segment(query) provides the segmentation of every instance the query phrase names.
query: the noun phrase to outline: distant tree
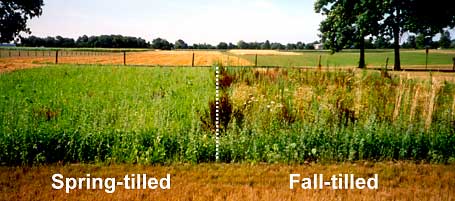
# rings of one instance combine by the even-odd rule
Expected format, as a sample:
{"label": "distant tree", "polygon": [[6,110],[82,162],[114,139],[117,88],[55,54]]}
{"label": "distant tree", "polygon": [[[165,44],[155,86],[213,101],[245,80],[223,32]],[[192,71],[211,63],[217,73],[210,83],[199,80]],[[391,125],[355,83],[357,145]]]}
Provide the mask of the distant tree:
{"label": "distant tree", "polygon": [[238,40],[237,47],[240,49],[248,49],[248,43],[244,42],[246,41],[241,40],[239,42]]}
{"label": "distant tree", "polygon": [[182,40],[180,39],[176,41],[174,46],[176,50],[177,49],[188,49],[188,47],[187,43],[186,43]]}
{"label": "distant tree", "polygon": [[20,32],[32,33],[26,25],[27,20],[36,17],[40,16],[42,13],[43,0],[2,0],[0,4],[0,43],[10,42],[10,41],[14,40],[16,36],[18,36]]}
{"label": "distant tree", "polygon": [[305,43],[300,42],[296,42],[298,43],[295,45],[297,45],[297,49],[301,50],[304,49],[305,49]]}
{"label": "distant tree", "polygon": [[261,45],[261,49],[271,49],[271,46],[269,40],[267,40]]}
{"label": "distant tree", "polygon": [[422,34],[418,34],[416,37],[416,48],[419,49],[424,49],[426,45],[425,39],[426,40],[424,35]]}
{"label": "distant tree", "polygon": [[375,48],[382,49],[387,49],[392,47],[391,42],[390,44],[391,39],[389,37],[385,36],[381,36],[383,35],[379,36],[374,40],[374,44]]}
{"label": "distant tree", "polygon": [[274,42],[275,43],[271,43],[271,49],[278,50],[283,50],[287,47],[286,46],[280,43]]}
{"label": "distant tree", "polygon": [[314,47],[314,43],[308,43],[305,45],[305,49],[312,50],[316,49]]}
{"label": "distant tree", "polygon": [[237,49],[237,46],[235,44],[231,43],[228,44],[228,49]]}
{"label": "distant tree", "polygon": [[439,47],[444,48],[450,48],[451,44],[451,40],[449,39],[451,39],[450,32],[446,30],[447,31],[442,32],[440,38],[439,43]]}
{"label": "distant tree", "polygon": [[157,38],[153,40],[151,46],[153,46],[151,47],[155,49],[166,50],[171,50],[173,46],[173,45],[168,42],[167,40],[161,38]]}
{"label": "distant tree", "polygon": [[255,42],[251,42],[249,43],[248,44],[248,49],[261,49],[261,47],[262,43]]}
{"label": "distant tree", "polygon": [[288,43],[286,46],[286,50],[293,50],[297,49],[297,45],[292,43]]}
{"label": "distant tree", "polygon": [[403,48],[416,48],[416,36],[412,35],[410,35],[409,37],[408,35],[407,42],[402,45]]}
{"label": "distant tree", "polygon": [[221,42],[217,45],[217,49],[228,49],[228,44],[224,42]]}
{"label": "distant tree", "polygon": [[85,35],[78,37],[78,39],[76,41],[77,46],[80,47],[89,47],[88,40],[88,39],[87,35]]}

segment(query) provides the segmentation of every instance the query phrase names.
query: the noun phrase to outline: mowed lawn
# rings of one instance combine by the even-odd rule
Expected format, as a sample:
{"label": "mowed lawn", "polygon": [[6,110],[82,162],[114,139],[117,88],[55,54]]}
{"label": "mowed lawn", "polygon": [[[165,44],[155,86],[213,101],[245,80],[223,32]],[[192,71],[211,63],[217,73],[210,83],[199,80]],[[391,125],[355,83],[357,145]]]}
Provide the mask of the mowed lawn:
{"label": "mowed lawn", "polygon": [[[300,55],[258,55],[257,62],[258,66],[295,66],[314,67],[318,66],[319,56],[321,56],[321,67],[355,67],[358,65],[359,55],[358,51],[345,51],[333,54],[327,51],[305,51],[303,52],[298,52]],[[372,67],[376,68],[385,66],[387,56],[389,58],[388,67],[392,68],[394,64],[394,54],[393,50],[384,50],[380,51],[376,50],[366,50],[365,58],[367,67]],[[428,57],[428,66],[434,68],[442,67],[447,68],[451,68],[453,63],[453,59],[455,56],[455,51],[448,51],[430,50]],[[401,64],[403,68],[410,67],[425,67],[426,61],[425,51],[423,50],[412,51],[408,50],[403,50],[400,52]],[[245,55],[244,57],[254,64],[255,59],[255,55]]]}

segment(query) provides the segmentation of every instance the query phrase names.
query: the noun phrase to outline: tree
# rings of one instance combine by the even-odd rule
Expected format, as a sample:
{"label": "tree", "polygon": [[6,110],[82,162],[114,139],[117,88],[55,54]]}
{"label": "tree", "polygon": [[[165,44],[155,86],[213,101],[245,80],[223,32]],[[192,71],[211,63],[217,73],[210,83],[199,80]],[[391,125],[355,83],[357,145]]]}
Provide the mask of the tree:
{"label": "tree", "polygon": [[403,48],[416,48],[416,36],[412,35],[410,35],[409,37],[408,35],[407,42],[402,45]]}
{"label": "tree", "polygon": [[237,46],[234,44],[230,42],[228,45],[228,49],[237,49]]}
{"label": "tree", "polygon": [[442,31],[443,28],[455,26],[455,7],[452,2],[437,0],[430,1],[426,0],[388,0],[383,2],[384,13],[383,28],[383,32],[388,33],[393,37],[394,43],[393,42],[394,50],[394,70],[401,70],[400,59],[400,48],[399,44],[400,38],[400,34],[409,31],[415,33],[421,33],[426,36],[431,36]]}
{"label": "tree", "polygon": [[450,48],[451,44],[451,40],[449,39],[451,39],[450,32],[446,30],[442,33],[441,34],[439,42],[439,46],[442,48]]}
{"label": "tree", "polygon": [[[401,70],[400,59],[400,38],[401,34],[407,31],[415,33],[422,33],[428,36],[440,32],[443,28],[455,26],[455,7],[452,2],[440,0],[429,1],[425,0],[386,0],[382,1],[378,0],[318,0],[315,5],[315,11],[328,17],[321,23],[320,29],[322,33],[322,39],[325,45],[336,51],[343,48],[351,39],[358,40],[362,43],[364,36],[369,35],[377,36],[380,35],[387,35],[393,37],[394,59],[394,70]],[[359,68],[362,63],[362,49],[359,64]]]}
{"label": "tree", "polygon": [[296,46],[297,44],[297,49],[300,49],[301,50],[305,48],[305,43],[303,43],[299,41],[300,42],[297,42]]}
{"label": "tree", "polygon": [[217,49],[228,49],[228,44],[224,42],[221,42],[217,45]]}
{"label": "tree", "polygon": [[156,49],[165,50],[171,50],[173,47],[173,45],[166,40],[161,38],[157,38],[152,41],[152,48]]}
{"label": "tree", "polygon": [[271,44],[271,49],[276,50],[282,50],[286,48],[286,46],[280,43],[276,42],[272,43]]}
{"label": "tree", "polygon": [[182,40],[180,39],[176,41],[174,46],[176,50],[177,49],[188,49],[188,47],[187,43],[186,43]]}
{"label": "tree", "polygon": [[381,36],[383,35],[379,36],[375,39],[374,44],[375,48],[382,49],[387,49],[392,47],[391,42],[390,44],[391,39],[389,37],[385,36]]}
{"label": "tree", "polygon": [[286,49],[289,50],[293,50],[297,49],[297,45],[292,43],[288,43],[286,46]]}
{"label": "tree", "polygon": [[271,49],[271,46],[269,40],[267,40],[261,45],[261,49]]}
{"label": "tree", "polygon": [[36,17],[40,16],[42,13],[43,0],[2,0],[0,3],[0,43],[9,42],[11,41],[23,31],[27,33],[31,33],[30,29],[26,25],[27,20]]}
{"label": "tree", "polygon": [[421,49],[425,48],[426,45],[425,40],[425,36],[422,34],[418,34],[416,37],[416,47],[417,49]]}
{"label": "tree", "polygon": [[331,49],[333,53],[340,51],[345,47],[357,44],[356,46],[360,49],[359,68],[365,68],[365,37],[368,35],[377,35],[380,27],[379,22],[382,17],[380,2],[376,0],[317,0],[315,3],[315,11],[326,16],[326,19],[321,22],[320,26],[320,30],[322,34],[322,41],[325,47]]}
{"label": "tree", "polygon": [[244,42],[246,41],[241,40],[239,42],[238,40],[237,47],[240,49],[248,49],[248,43]]}

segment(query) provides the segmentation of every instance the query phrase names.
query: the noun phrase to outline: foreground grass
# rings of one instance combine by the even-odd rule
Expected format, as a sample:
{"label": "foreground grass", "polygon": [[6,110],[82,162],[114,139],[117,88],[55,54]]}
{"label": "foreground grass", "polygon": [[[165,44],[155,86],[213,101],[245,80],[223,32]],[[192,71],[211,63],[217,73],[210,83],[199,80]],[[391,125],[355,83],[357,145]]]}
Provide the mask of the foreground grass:
{"label": "foreground grass", "polygon": [[[171,160],[178,160],[192,144],[187,142],[204,143],[203,133],[199,131],[198,112],[203,111],[210,92],[214,90],[211,83],[209,69],[159,68],[132,68],[89,66],[54,66],[14,72],[0,75],[0,149],[2,153],[0,157],[2,163],[21,163],[63,161],[140,161],[147,162]],[[192,152],[187,154],[193,156]]]}
{"label": "foreground grass", "polygon": [[[409,160],[439,163],[449,163],[455,161],[455,114],[455,85],[447,82],[420,81],[382,76],[378,73],[340,71],[333,72],[263,69],[233,69],[224,72],[222,78],[223,95],[221,112],[222,132],[220,148],[220,161],[225,162],[238,162],[299,163],[308,162],[369,160],[374,161]],[[2,165],[35,164],[59,162],[104,162],[148,164],[186,162],[197,163],[215,161],[214,118],[214,72],[207,68],[142,68],[107,66],[82,66],[62,65],[0,74],[0,161]]]}
{"label": "foreground grass", "polygon": [[[159,200],[426,200],[455,200],[455,165],[439,165],[417,164],[404,162],[394,163],[365,163],[346,163],[327,165],[318,164],[300,165],[277,165],[269,164],[265,165],[235,164],[200,164],[196,165],[182,164],[177,164],[169,166],[113,165],[52,165],[29,167],[0,167],[0,200]],[[171,189],[166,191],[160,190],[126,190],[118,186],[114,194],[108,194],[101,190],[75,190],[67,194],[62,190],[53,190],[51,176],[56,173],[60,173],[67,177],[84,177],[89,173],[93,177],[115,177],[120,180],[125,174],[138,173],[161,177],[168,173],[171,174]],[[304,176],[311,176],[317,173],[329,177],[334,174],[351,173],[359,177],[369,177],[374,174],[379,174],[379,190],[333,190],[329,189],[315,190],[289,189],[289,177],[290,173],[298,173]]]}

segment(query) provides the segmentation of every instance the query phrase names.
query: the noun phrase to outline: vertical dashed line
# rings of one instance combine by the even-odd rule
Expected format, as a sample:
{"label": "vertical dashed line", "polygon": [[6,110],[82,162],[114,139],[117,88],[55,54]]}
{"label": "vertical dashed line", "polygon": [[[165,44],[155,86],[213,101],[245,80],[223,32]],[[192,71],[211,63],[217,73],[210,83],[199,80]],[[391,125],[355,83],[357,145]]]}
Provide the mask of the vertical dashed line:
{"label": "vertical dashed line", "polygon": [[216,104],[215,111],[215,122],[216,146],[216,151],[215,155],[216,161],[219,161],[219,129],[220,125],[219,116],[220,101],[219,96],[220,98],[219,89],[219,69],[217,65],[215,68],[216,85],[216,89],[215,106]]}

